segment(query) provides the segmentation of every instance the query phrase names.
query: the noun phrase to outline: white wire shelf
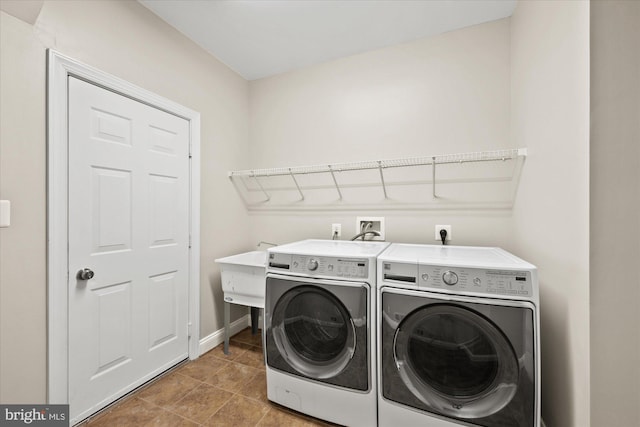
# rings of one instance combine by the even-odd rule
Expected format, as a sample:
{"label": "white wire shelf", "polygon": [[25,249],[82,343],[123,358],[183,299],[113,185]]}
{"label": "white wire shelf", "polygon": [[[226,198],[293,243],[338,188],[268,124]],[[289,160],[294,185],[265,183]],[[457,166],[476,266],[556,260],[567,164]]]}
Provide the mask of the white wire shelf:
{"label": "white wire shelf", "polygon": [[386,168],[417,166],[426,166],[436,164],[443,164],[510,160],[519,156],[526,156],[527,152],[526,148],[463,153],[416,157],[409,157],[383,160],[339,163],[314,165],[272,168],[232,171],[228,173],[228,177],[263,177],[320,173],[325,173]]}
{"label": "white wire shelf", "polygon": [[234,183],[240,193],[240,188],[234,180],[238,179],[244,182],[247,190],[246,179],[252,179],[257,186],[257,191],[262,192],[265,198],[257,202],[249,203],[244,196],[243,199],[248,208],[260,205],[263,209],[265,203],[271,201],[271,191],[279,191],[283,188],[264,188],[262,181],[269,178],[290,176],[293,184],[292,190],[299,194],[299,202],[305,201],[305,192],[312,191],[317,187],[302,188],[298,180],[302,175],[329,174],[332,179],[333,186],[338,196],[338,202],[344,201],[343,191],[347,185],[339,183],[336,174],[355,171],[377,170],[379,177],[378,185],[382,187],[385,201],[389,199],[388,189],[389,185],[385,179],[385,170],[422,166],[429,166],[431,170],[431,195],[433,199],[437,199],[436,189],[437,177],[437,165],[444,165],[487,162],[504,162],[510,160],[523,160],[527,153],[527,148],[510,149],[450,154],[368,161],[324,164],[300,166],[269,168],[233,171],[228,172],[228,176]]}

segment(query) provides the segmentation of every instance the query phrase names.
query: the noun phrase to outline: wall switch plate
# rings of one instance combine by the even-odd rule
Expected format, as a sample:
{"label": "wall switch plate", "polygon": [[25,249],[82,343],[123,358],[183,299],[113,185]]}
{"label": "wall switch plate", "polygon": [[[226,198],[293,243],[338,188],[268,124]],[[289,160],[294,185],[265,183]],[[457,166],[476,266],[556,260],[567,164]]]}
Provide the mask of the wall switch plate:
{"label": "wall switch plate", "polygon": [[440,230],[445,229],[447,232],[446,241],[448,241],[452,240],[452,236],[451,225],[435,225],[434,236],[435,240],[441,242],[442,238],[441,240]]}
{"label": "wall switch plate", "polygon": [[[368,240],[385,241],[385,221],[384,217],[356,217],[356,229],[355,231],[356,235],[361,233],[365,228],[367,223],[371,223],[371,226],[367,227],[367,231],[376,231],[381,235],[377,236],[372,233],[366,235],[364,240]],[[363,238],[358,238],[359,241]]]}
{"label": "wall switch plate", "polygon": [[8,200],[0,200],[0,226],[1,228],[5,228],[10,226],[10,201]]}
{"label": "wall switch plate", "polygon": [[335,224],[332,224],[331,233],[332,239],[336,239],[336,240],[341,238],[341,224],[337,223],[333,223]]}

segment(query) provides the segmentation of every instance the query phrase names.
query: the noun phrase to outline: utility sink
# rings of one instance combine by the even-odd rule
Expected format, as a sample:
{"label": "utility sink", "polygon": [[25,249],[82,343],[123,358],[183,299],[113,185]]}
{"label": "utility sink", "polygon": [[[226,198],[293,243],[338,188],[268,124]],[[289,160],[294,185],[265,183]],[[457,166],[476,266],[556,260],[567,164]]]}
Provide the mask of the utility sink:
{"label": "utility sink", "polygon": [[226,302],[254,307],[264,308],[264,304],[266,281],[266,261],[267,253],[263,251],[252,251],[214,260],[216,263],[220,264],[222,287],[224,294],[224,299]]}

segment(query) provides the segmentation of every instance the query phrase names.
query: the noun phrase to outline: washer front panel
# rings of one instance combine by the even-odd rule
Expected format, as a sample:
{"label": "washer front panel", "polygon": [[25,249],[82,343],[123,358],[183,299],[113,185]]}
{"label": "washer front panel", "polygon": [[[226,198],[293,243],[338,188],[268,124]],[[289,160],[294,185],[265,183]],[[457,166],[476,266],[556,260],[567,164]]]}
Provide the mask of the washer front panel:
{"label": "washer front panel", "polygon": [[[268,265],[271,271],[280,271],[301,276],[344,279],[352,279],[365,280],[369,278],[369,267],[371,261],[367,258],[352,258],[325,256],[319,256],[292,254],[269,253]],[[375,273],[375,268],[371,270]]]}
{"label": "washer front panel", "polygon": [[463,297],[455,298],[428,292],[382,288],[380,304],[381,394],[384,399],[419,410],[471,424],[528,427],[535,426],[536,375],[534,357],[535,353],[534,306],[526,302],[484,301]]}
{"label": "washer front panel", "polygon": [[[437,265],[418,265],[418,283],[420,288],[445,289],[456,293],[467,292],[480,293],[492,295],[499,295],[525,297],[533,297],[531,276],[530,272],[526,271],[474,269],[468,268],[455,268]],[[448,273],[453,273],[457,278],[457,282],[452,284],[446,283],[445,278]]]}
{"label": "washer front panel", "polygon": [[367,393],[371,388],[369,359],[370,333],[369,313],[370,303],[370,287],[367,283],[305,279],[269,274],[266,282],[265,315],[265,349],[267,365],[271,368],[307,379]]}
{"label": "washer front panel", "polygon": [[400,287],[429,290],[460,295],[470,295],[505,296],[511,298],[523,298],[530,299],[534,298],[534,292],[531,271],[500,269],[490,269],[470,268],[422,264],[418,265],[409,263],[382,261],[382,268],[381,285],[385,283],[400,285]]}
{"label": "washer front panel", "polygon": [[311,277],[321,279],[353,280],[370,282],[375,286],[377,263],[377,256],[389,246],[389,242],[322,240],[311,239],[268,248],[267,273],[281,274],[302,277]]}

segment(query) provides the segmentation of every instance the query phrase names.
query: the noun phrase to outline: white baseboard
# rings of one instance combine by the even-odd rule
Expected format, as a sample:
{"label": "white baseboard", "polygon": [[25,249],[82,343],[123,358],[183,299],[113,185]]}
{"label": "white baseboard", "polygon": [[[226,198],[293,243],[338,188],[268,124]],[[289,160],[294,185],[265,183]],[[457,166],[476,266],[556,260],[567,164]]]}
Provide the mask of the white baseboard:
{"label": "white baseboard", "polygon": [[[198,355],[202,355],[224,342],[224,327],[199,340],[199,347],[200,351]],[[230,334],[231,336],[241,331],[251,325],[251,318],[248,314],[241,317],[230,324]]]}

